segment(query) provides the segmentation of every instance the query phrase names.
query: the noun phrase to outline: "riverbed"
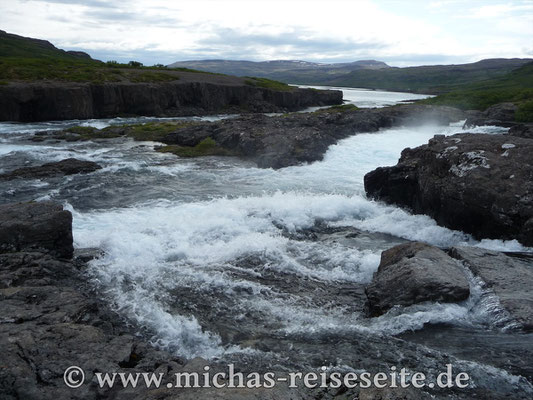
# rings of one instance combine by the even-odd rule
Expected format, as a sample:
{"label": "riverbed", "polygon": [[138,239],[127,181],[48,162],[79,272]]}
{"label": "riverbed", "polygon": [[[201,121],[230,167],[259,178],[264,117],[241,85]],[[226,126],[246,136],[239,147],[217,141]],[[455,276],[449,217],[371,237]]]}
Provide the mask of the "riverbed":
{"label": "riverbed", "polygon": [[[155,142],[137,142],[124,138],[83,142],[32,142],[28,139],[35,131],[63,129],[75,125],[104,127],[108,125],[156,120],[151,118],[68,121],[25,124],[0,123],[0,171],[70,158],[95,161],[104,168],[91,174],[29,181],[3,182],[0,201],[57,200],[73,213],[74,242],[76,248],[99,247],[106,254],[91,262],[88,279],[115,309],[156,345],[187,358],[200,356],[213,361],[234,362],[260,369],[276,368],[287,369],[327,367],[358,370],[405,364],[423,371],[437,371],[444,360],[433,352],[458,353],[454,364],[470,372],[478,385],[501,392],[531,393],[531,383],[519,375],[531,374],[532,336],[512,331],[514,322],[503,315],[495,299],[471,276],[471,297],[460,304],[422,304],[374,318],[366,317],[364,288],[378,267],[381,251],[408,240],[418,240],[443,247],[465,244],[503,251],[532,251],[515,241],[476,240],[464,233],[437,226],[434,220],[365,198],[363,175],[379,166],[395,165],[403,148],[422,145],[436,134],[464,133],[461,122],[446,126],[399,127],[351,136],[330,147],[322,161],[278,170],[257,168],[253,163],[229,157],[182,158],[154,151]],[[379,107],[399,103],[416,95],[345,88],[345,99],[361,107]],[[504,128],[482,127],[468,130],[474,133],[504,133]],[[497,354],[502,349],[504,356],[486,357],[487,350]],[[212,116],[195,119],[214,120],[233,116]],[[435,328],[449,340],[436,340]],[[517,360],[510,368],[506,361],[509,357]]]}

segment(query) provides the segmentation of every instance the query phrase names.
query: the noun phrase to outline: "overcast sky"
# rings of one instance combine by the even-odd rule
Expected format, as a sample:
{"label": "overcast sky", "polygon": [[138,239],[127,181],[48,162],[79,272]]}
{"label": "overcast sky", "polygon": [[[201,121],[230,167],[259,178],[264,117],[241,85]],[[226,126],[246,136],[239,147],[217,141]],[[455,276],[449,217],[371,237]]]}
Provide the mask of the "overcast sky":
{"label": "overcast sky", "polygon": [[313,1],[307,0],[231,1],[91,0],[0,0],[1,29],[11,33],[45,39],[63,49],[84,50],[97,59],[123,61],[138,60],[148,65],[195,59],[243,59],[257,61],[277,59],[295,59],[319,62],[345,62],[363,59],[377,59],[395,66],[462,63],[497,57],[533,57],[533,0],[499,1],[461,1],[453,0],[401,1],[391,0]]}

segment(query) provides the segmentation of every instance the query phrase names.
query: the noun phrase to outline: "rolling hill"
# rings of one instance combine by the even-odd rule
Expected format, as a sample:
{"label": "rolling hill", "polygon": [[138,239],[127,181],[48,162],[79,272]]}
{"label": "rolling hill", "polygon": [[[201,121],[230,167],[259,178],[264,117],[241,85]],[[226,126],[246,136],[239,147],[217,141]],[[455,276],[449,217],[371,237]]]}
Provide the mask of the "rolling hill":
{"label": "rolling hill", "polygon": [[488,59],[469,64],[424,66],[403,68],[391,67],[382,62],[373,60],[357,61],[353,63],[323,64],[311,63],[303,61],[272,61],[258,62],[227,60],[207,60],[178,62],[169,65],[173,67],[179,66],[239,76],[247,76],[252,75],[281,81],[287,83],[298,84],[355,87],[436,94],[444,93],[455,89],[462,85],[498,78],[533,60],[532,59]]}

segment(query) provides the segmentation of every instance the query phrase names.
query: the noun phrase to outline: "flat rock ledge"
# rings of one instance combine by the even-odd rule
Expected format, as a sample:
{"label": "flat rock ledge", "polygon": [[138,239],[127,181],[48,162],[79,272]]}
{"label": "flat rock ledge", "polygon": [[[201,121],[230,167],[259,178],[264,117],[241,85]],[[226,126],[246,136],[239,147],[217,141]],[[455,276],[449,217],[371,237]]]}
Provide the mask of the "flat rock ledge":
{"label": "flat rock ledge", "polygon": [[80,160],[73,158],[69,158],[56,162],[47,163],[40,166],[26,167],[20,168],[4,174],[0,174],[0,180],[27,179],[39,179],[60,176],[94,172],[102,167],[94,162],[90,161]]}
{"label": "flat rock ledge", "polygon": [[445,251],[421,242],[410,242],[395,246],[383,252],[380,265],[366,291],[368,308],[371,316],[378,316],[397,306],[405,307],[424,302],[459,302],[467,299],[470,293],[468,280],[465,271],[469,270],[473,275],[481,280],[483,288],[497,296],[502,311],[510,316],[513,324],[528,332],[533,331],[533,258],[533,253],[504,253],[473,247],[453,247]]}
{"label": "flat rock ledge", "polygon": [[434,218],[439,225],[469,233],[478,238],[515,239],[527,246],[533,246],[533,144],[533,140],[522,137],[507,135],[469,134],[458,134],[446,137],[438,134],[425,145],[412,149],[408,148],[403,150],[398,164],[391,167],[380,167],[364,176],[365,191],[369,197],[406,208],[417,214],[425,214]]}

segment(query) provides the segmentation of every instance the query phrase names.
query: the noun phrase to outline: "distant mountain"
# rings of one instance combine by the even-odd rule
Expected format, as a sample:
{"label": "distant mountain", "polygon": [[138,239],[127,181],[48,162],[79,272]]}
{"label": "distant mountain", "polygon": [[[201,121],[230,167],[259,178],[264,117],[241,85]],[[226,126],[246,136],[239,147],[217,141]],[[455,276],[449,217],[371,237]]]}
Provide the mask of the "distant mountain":
{"label": "distant mountain", "polygon": [[168,66],[172,68],[181,67],[238,76],[250,76],[261,77],[278,80],[288,83],[318,83],[322,81],[327,77],[333,78],[357,70],[378,70],[391,68],[383,62],[374,60],[362,60],[349,63],[317,63],[298,60],[279,60],[256,62],[241,60],[198,60],[196,61],[185,61],[173,63]]}
{"label": "distant mountain", "polygon": [[391,68],[380,70],[354,70],[349,73],[324,80],[324,84],[331,85],[403,91],[437,94],[457,89],[463,85],[481,82],[501,77],[522,66],[532,61],[532,59],[515,59],[486,59],[474,63],[453,65],[440,65],[398,68]]}
{"label": "distant mountain", "polygon": [[189,61],[173,63],[170,67],[184,67],[239,76],[255,76],[278,80],[286,83],[316,85],[355,87],[436,94],[448,92],[466,84],[488,80],[500,77],[517,69],[533,59],[488,59],[469,64],[425,66],[401,68],[391,67],[382,62],[373,60],[364,60],[351,63],[325,64],[314,63],[303,61],[282,60],[259,62],[227,60],[209,60]]}

